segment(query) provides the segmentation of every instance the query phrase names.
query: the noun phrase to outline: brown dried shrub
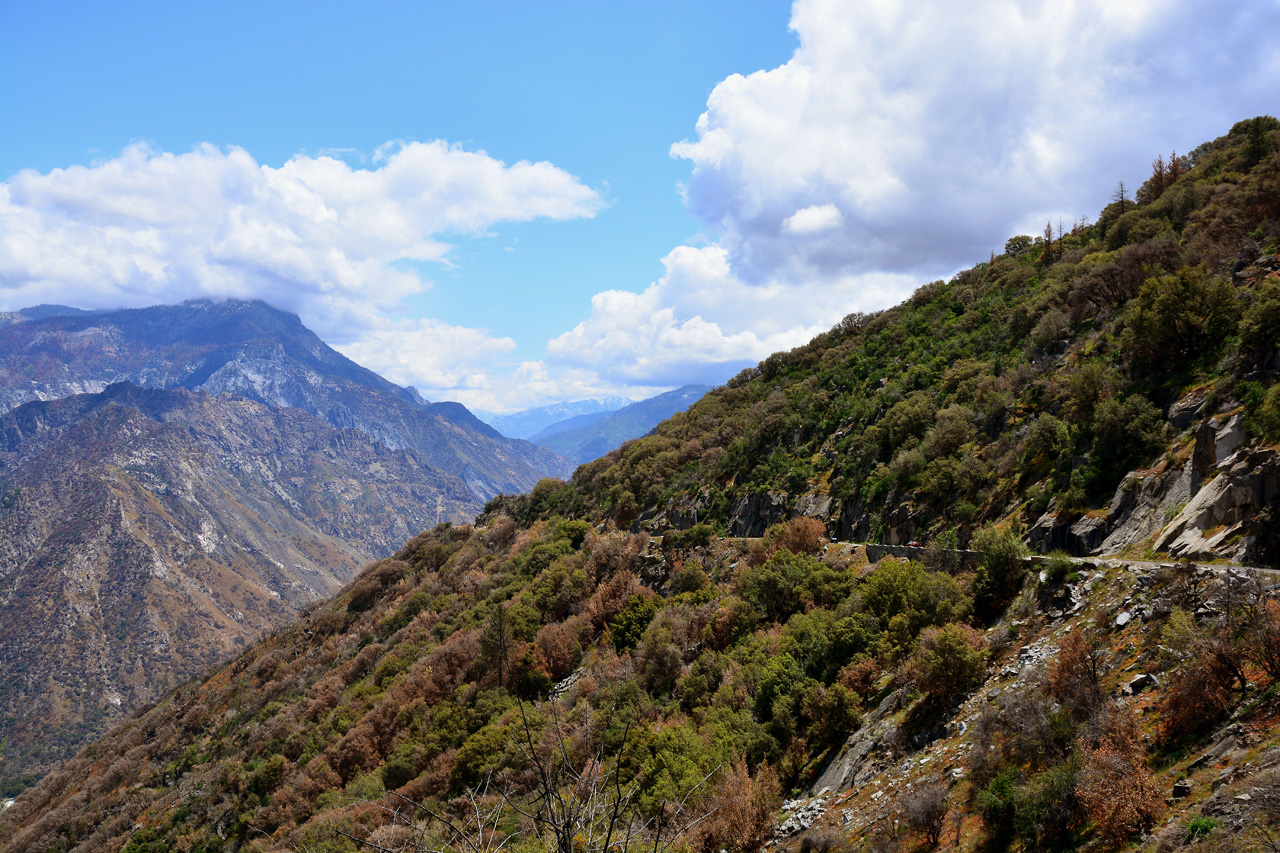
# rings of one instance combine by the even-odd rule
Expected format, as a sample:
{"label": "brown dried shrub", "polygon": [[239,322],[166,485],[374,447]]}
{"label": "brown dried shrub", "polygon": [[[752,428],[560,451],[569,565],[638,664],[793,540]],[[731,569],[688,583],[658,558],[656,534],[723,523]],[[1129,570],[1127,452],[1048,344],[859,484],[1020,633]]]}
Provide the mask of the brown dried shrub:
{"label": "brown dried shrub", "polygon": [[1230,711],[1234,701],[1230,672],[1221,659],[1224,650],[1207,643],[1196,649],[1191,660],[1172,675],[1161,704],[1161,738],[1168,743],[1176,742],[1212,727]]}
{"label": "brown dried shrub", "polygon": [[507,548],[514,540],[518,532],[517,528],[513,520],[505,516],[500,516],[487,527],[482,535],[482,543],[493,552],[498,552]]}
{"label": "brown dried shrub", "polygon": [[538,630],[534,643],[538,661],[554,681],[559,681],[571,673],[581,659],[582,649],[579,638],[580,630],[580,617],[575,617],[567,622],[553,623],[543,626]]}
{"label": "brown dried shrub", "polygon": [[1117,709],[1102,711],[1091,726],[1093,737],[1086,736],[1082,748],[1084,766],[1077,794],[1099,835],[1107,846],[1117,846],[1136,833],[1154,826],[1163,808],[1163,799],[1155,784],[1153,775],[1146,763],[1140,729],[1131,714]]}
{"label": "brown dried shrub", "polygon": [[1280,680],[1280,601],[1273,599],[1266,599],[1258,609],[1254,624],[1251,628],[1249,642],[1249,657],[1274,680]]}
{"label": "brown dried shrub", "polygon": [[649,538],[647,533],[633,535],[619,531],[613,531],[603,535],[589,534],[584,543],[584,550],[590,553],[588,568],[592,576],[599,581],[621,572],[631,572],[638,568],[640,556],[648,545]]}
{"label": "brown dried shrub", "polygon": [[920,783],[902,797],[899,803],[900,812],[904,821],[908,827],[924,836],[926,843],[933,847],[939,843],[949,806],[947,795],[948,787],[945,782],[935,779]]}
{"label": "brown dried shrub", "polygon": [[732,853],[754,853],[772,839],[774,814],[781,805],[780,789],[776,775],[769,765],[763,765],[753,779],[743,757],[733,761],[722,773],[710,797],[710,803],[713,810],[709,818],[696,827],[691,840],[695,849],[702,851],[726,850]]}
{"label": "brown dried shrub", "polygon": [[767,530],[763,538],[752,544],[748,551],[747,558],[752,565],[763,565],[780,550],[788,550],[795,554],[816,555],[821,549],[826,530],[822,522],[815,518],[797,517],[786,522],[774,525]]}
{"label": "brown dried shrub", "polygon": [[1101,666],[1105,650],[1095,636],[1085,634],[1078,625],[1060,639],[1057,657],[1049,665],[1046,687],[1050,694],[1064,704],[1078,720],[1091,716],[1098,707],[1104,696],[1101,684]]}
{"label": "brown dried shrub", "polygon": [[877,684],[883,673],[883,669],[876,659],[868,657],[854,661],[844,667],[838,675],[838,682],[860,698],[864,703],[875,695]]}
{"label": "brown dried shrub", "polygon": [[641,588],[638,580],[632,572],[624,569],[614,574],[598,586],[595,592],[586,603],[584,610],[586,616],[597,631],[601,630],[624,609],[627,603]]}

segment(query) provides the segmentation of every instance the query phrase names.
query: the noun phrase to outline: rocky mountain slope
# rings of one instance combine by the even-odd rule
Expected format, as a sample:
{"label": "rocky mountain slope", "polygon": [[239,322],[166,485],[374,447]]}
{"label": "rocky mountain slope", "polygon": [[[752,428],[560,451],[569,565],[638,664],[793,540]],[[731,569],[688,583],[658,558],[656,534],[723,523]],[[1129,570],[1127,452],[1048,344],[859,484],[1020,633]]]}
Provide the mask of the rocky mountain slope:
{"label": "rocky mountain slope", "polygon": [[[582,850],[639,849],[676,840],[694,850],[1024,850],[1267,851],[1280,819],[1280,607],[1272,575],[1251,570],[1053,558],[1028,564],[1009,535],[995,531],[977,552],[914,549],[923,562],[822,541],[820,526],[801,518],[754,542],[597,532],[573,521],[519,528],[496,512],[484,527],[439,528],[371,567],[342,595],[107,735],[0,814],[4,850],[248,850],[461,849],[487,842],[518,851],[544,850],[562,839],[535,817],[549,790],[564,798],[564,838]],[[606,844],[602,826],[587,818],[616,809],[630,818],[627,844]],[[994,578],[1001,590],[994,602],[983,589]]]}
{"label": "rocky mountain slope", "polygon": [[[1150,181],[1068,234],[1010,238],[1005,252],[878,315],[849,317],[805,347],[775,355],[644,436],[522,496],[493,499],[475,525],[438,526],[365,571],[340,594],[203,679],[185,685],[105,736],[0,813],[4,850],[442,850],[761,850],[1270,850],[1280,832],[1280,601],[1276,584],[1272,463],[1280,435],[1280,122],[1262,116],[1169,165],[1161,158]],[[1028,544],[1093,551],[1118,535],[1128,542],[1108,559],[1028,554]],[[1167,552],[1215,554],[1215,566],[1168,560]]]}
{"label": "rocky mountain slope", "polygon": [[546,492],[542,510],[577,513],[656,531],[707,521],[732,535],[754,535],[794,514],[818,517],[837,539],[899,543],[945,535],[963,540],[983,522],[1018,523],[1038,547],[1084,554],[1121,551],[1280,562],[1274,453],[1280,432],[1280,122],[1262,116],[1236,125],[1229,134],[1159,166],[1136,196],[1110,203],[1093,223],[1083,221],[1050,239],[1012,236],[1001,253],[945,282],[927,284],[901,305],[873,315],[851,315],[803,347],[770,356],[627,448],[582,467],[565,488]]}
{"label": "rocky mountain slope", "polygon": [[413,449],[392,450],[357,431],[335,429],[298,409],[274,409],[245,399],[177,390],[148,392],[123,382],[96,394],[24,405],[0,418],[0,745],[0,776],[11,784],[47,771],[117,719],[295,617],[302,608],[337,591],[367,560],[390,553],[412,533],[468,512],[473,496],[462,479],[428,467]]}
{"label": "rocky mountain slope", "polygon": [[37,312],[37,318],[0,326],[0,407],[6,410],[25,402],[100,391],[110,384],[127,380],[143,388],[183,388],[217,394],[230,393],[277,408],[299,408],[338,428],[360,430],[393,450],[412,448],[420,452],[430,466],[464,478],[480,503],[499,493],[525,491],[541,476],[567,474],[572,467],[558,456],[529,443],[506,439],[456,403],[427,404],[415,391],[397,386],[337,353],[303,325],[297,317],[260,302],[193,300],[181,304],[123,311],[60,313],[56,307]]}
{"label": "rocky mountain slope", "polygon": [[506,439],[455,403],[431,404],[337,354],[292,316],[258,302],[195,302],[130,311],[85,312],[48,305],[12,314],[0,329],[0,402],[6,411],[0,463],[0,612],[0,792],[28,784],[127,713],[296,615],[301,607],[335,592],[366,561],[392,553],[407,537],[442,520],[470,520],[489,496],[526,490],[544,475],[567,472],[572,464],[530,443]]}
{"label": "rocky mountain slope", "polygon": [[710,390],[707,386],[689,385],[648,399],[627,405],[602,417],[589,416],[589,422],[578,424],[553,425],[530,439],[535,442],[579,463],[589,462],[621,446],[624,442],[644,435],[662,421],[686,409]]}

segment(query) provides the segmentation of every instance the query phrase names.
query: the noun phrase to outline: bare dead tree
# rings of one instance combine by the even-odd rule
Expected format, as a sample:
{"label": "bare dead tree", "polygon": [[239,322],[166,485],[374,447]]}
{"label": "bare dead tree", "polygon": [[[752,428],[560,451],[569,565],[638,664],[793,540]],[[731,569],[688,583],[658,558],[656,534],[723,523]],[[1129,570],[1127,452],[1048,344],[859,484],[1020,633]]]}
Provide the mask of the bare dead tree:
{"label": "bare dead tree", "polygon": [[1122,214],[1126,211],[1129,200],[1128,191],[1125,183],[1122,179],[1118,183],[1111,197],[1111,202],[1120,204],[1120,213]]}
{"label": "bare dead tree", "polygon": [[945,819],[950,807],[947,784],[938,778],[921,783],[902,798],[900,808],[907,825],[923,834],[928,845],[932,847],[937,846],[940,841],[944,827]]}

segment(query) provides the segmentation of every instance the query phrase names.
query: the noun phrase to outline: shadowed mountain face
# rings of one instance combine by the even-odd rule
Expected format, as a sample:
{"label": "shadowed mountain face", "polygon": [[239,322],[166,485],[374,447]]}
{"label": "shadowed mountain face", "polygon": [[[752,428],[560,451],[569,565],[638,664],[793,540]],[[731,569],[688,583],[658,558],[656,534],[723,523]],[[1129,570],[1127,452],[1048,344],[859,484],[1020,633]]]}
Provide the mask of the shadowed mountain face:
{"label": "shadowed mountain face", "polygon": [[573,466],[542,447],[506,439],[455,403],[429,404],[413,390],[397,386],[334,351],[294,316],[260,302],[192,300],[178,305],[93,313],[66,313],[49,306],[12,315],[0,329],[0,412],[30,401],[56,399],[79,393],[97,393],[114,382],[129,381],[143,388],[178,388],[233,394],[277,408],[298,408],[335,427],[360,430],[392,449],[412,448],[421,452],[429,465],[464,478],[474,495],[474,512],[498,492],[525,492],[544,475],[566,476]]}
{"label": "shadowed mountain face", "polygon": [[427,467],[414,449],[392,450],[357,431],[335,429],[299,409],[274,409],[245,399],[181,391],[151,391],[120,383],[99,394],[28,404],[0,418],[0,744],[0,779],[46,770],[119,717],[256,639],[263,631],[287,623],[308,603],[336,592],[367,560],[390,553],[409,536],[436,523],[438,502],[442,519],[465,520],[474,497],[461,478]]}

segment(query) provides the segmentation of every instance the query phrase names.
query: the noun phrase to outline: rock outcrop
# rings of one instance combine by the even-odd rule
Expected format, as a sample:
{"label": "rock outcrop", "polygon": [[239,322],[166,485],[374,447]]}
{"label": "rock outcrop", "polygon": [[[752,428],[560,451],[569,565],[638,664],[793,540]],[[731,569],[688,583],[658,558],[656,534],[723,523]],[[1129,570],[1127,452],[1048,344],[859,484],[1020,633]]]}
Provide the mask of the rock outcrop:
{"label": "rock outcrop", "polygon": [[[1062,550],[1073,555],[1116,554],[1141,544],[1179,559],[1206,560],[1225,559],[1237,562],[1270,564],[1279,559],[1273,514],[1280,501],[1280,465],[1276,451],[1253,445],[1245,431],[1243,414],[1235,407],[1204,417],[1196,428],[1190,454],[1130,474],[1117,490],[1105,514],[1065,517],[1046,512],[1028,531],[1028,543],[1039,552]],[[1170,407],[1170,424],[1190,428],[1205,400],[1194,395]]]}

